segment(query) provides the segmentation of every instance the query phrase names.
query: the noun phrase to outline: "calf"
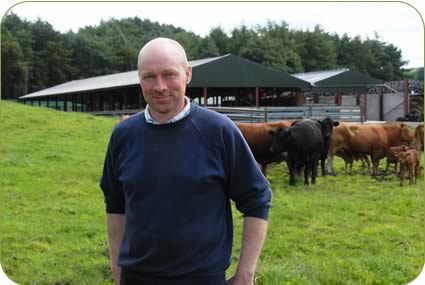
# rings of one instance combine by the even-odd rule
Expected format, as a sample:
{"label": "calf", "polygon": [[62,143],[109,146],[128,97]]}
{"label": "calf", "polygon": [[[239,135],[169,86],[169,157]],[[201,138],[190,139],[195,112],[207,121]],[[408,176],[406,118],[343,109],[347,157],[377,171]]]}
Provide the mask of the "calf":
{"label": "calf", "polygon": [[419,176],[420,172],[420,157],[418,151],[415,149],[410,149],[406,151],[398,154],[397,153],[400,164],[400,186],[402,186],[404,177],[407,176],[409,179],[409,185],[416,184],[417,177]]}
{"label": "calf", "polygon": [[[344,149],[342,149],[337,151],[336,156],[340,157],[344,160],[345,164],[345,174],[347,174],[351,175],[352,174],[352,170],[353,162],[355,161],[359,161],[359,159],[362,163],[362,175],[366,174],[366,167],[367,165],[368,172],[371,173],[371,164],[368,155],[363,153],[351,153]],[[350,170],[348,174],[348,166]]]}
{"label": "calf", "polygon": [[385,174],[388,175],[388,172],[390,164],[394,164],[394,170],[397,175],[397,168],[399,161],[399,153],[405,152],[410,149],[409,148],[408,146],[402,145],[403,146],[398,146],[390,147],[387,152],[386,155],[387,159],[386,160],[386,165]]}
{"label": "calf", "polygon": [[291,127],[287,129],[280,128],[275,132],[270,130],[270,133],[273,137],[273,142],[270,150],[274,153],[279,153],[288,152],[288,166],[290,174],[290,185],[295,186],[295,172],[300,169],[304,168],[304,184],[309,185],[309,174],[311,174],[311,183],[315,185],[317,173],[318,162],[322,153],[324,145],[324,141],[320,125],[318,122],[310,120],[300,120]]}

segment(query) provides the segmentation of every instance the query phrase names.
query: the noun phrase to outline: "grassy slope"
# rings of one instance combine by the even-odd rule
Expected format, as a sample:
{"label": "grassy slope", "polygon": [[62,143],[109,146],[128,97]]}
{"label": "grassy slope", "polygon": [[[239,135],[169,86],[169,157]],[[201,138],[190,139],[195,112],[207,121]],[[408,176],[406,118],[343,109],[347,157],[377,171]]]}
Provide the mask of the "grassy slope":
{"label": "grassy slope", "polygon": [[[98,186],[106,145],[115,120],[82,114],[66,113],[4,102],[0,102],[0,200],[2,204],[0,212],[1,263],[5,271],[12,279],[21,284],[111,284],[105,228],[103,198]],[[282,164],[271,168],[269,177],[273,191],[273,201],[268,238],[260,261],[256,284],[404,284],[416,277],[422,268],[424,252],[424,234],[423,179],[415,186],[400,187],[397,178],[389,176],[381,181],[360,175],[358,169],[352,177],[343,176],[319,178],[317,185],[306,188],[299,183],[293,188],[289,188],[286,167]],[[229,275],[233,273],[238,254],[241,218],[235,211],[235,246]],[[336,163],[341,172],[341,161]]]}
{"label": "grassy slope", "polygon": [[32,281],[38,284],[110,284],[107,260],[107,246],[105,231],[103,198],[98,186],[106,146],[114,120],[81,114],[59,112],[47,109],[0,102],[0,113],[1,139],[0,152],[1,186],[0,199],[2,203],[1,212],[1,263],[6,273],[20,284],[28,284]]}

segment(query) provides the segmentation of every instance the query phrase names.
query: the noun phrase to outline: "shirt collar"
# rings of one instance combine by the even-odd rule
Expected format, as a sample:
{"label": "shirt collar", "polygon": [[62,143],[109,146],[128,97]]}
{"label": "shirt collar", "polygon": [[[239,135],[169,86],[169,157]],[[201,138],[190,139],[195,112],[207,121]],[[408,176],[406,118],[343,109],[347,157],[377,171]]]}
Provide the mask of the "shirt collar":
{"label": "shirt collar", "polygon": [[[183,110],[179,112],[179,113],[172,118],[166,122],[166,124],[170,123],[174,123],[182,119],[188,115],[189,115],[190,111],[190,106],[191,104],[189,98],[185,96],[185,100],[186,104]],[[158,125],[160,123],[154,119],[151,115],[149,109],[149,105],[147,105],[144,112],[145,116],[145,119],[147,123]]]}

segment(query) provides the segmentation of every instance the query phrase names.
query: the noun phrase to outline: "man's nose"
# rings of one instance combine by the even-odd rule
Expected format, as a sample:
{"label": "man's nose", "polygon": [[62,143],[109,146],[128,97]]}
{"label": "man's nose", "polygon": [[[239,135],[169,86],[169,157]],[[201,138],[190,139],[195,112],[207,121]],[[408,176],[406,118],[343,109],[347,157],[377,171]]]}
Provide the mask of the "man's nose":
{"label": "man's nose", "polygon": [[157,77],[155,81],[154,88],[155,91],[163,91],[167,89],[167,86],[164,79],[161,77]]}

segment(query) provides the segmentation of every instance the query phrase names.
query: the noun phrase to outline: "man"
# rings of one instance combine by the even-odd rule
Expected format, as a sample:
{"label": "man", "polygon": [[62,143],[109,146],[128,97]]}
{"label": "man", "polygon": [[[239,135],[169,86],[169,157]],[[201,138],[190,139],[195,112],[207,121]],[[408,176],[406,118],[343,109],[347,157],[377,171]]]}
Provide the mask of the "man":
{"label": "man", "polygon": [[183,47],[172,39],[158,38],[149,42],[141,49],[138,60],[139,78],[145,100],[148,104],[145,111],[132,116],[115,127],[111,136],[105,160],[103,175],[100,184],[105,196],[108,235],[112,270],[115,284],[204,285],[225,285],[225,271],[229,265],[233,236],[233,229],[230,200],[235,201],[237,209],[244,214],[243,234],[240,257],[235,275],[229,281],[230,285],[253,285],[256,264],[266,235],[267,221],[271,196],[268,182],[261,173],[246,143],[237,127],[227,117],[192,104],[185,95],[186,87],[192,76],[192,70],[188,63]]}

